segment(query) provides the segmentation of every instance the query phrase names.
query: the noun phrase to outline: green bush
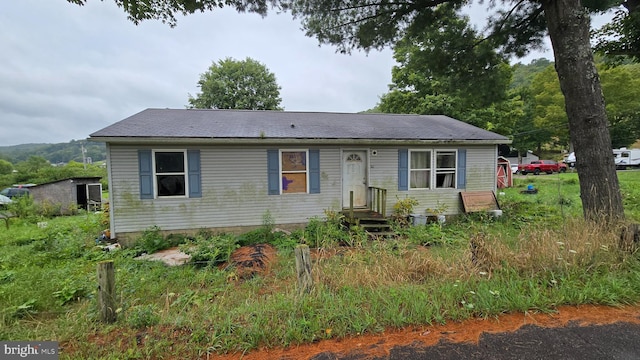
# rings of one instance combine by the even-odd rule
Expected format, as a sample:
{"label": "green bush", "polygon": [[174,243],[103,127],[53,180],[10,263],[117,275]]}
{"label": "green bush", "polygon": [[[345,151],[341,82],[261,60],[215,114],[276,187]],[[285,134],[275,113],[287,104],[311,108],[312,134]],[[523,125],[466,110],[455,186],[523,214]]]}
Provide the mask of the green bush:
{"label": "green bush", "polygon": [[398,201],[394,204],[393,209],[392,219],[396,227],[401,228],[407,228],[410,224],[410,214],[414,213],[414,209],[419,203],[416,199],[409,197],[405,197],[403,200],[397,197]]}
{"label": "green bush", "polygon": [[269,230],[262,227],[257,229],[247,232],[243,234],[239,235],[237,241],[240,246],[247,246],[257,244],[271,243],[274,237],[270,230]]}
{"label": "green bush", "polygon": [[143,231],[143,233],[136,243],[135,248],[140,252],[145,252],[149,254],[162,250],[166,249],[170,247],[169,241],[162,235],[161,230],[158,226],[153,226]]}
{"label": "green bush", "polygon": [[262,217],[262,226],[259,228],[240,235],[238,238],[238,242],[240,246],[247,246],[251,245],[260,244],[273,243],[276,239],[283,234],[278,234],[274,233],[275,222],[269,210],[266,210]]}
{"label": "green bush", "polygon": [[142,328],[156,325],[160,322],[160,317],[157,313],[155,306],[151,304],[147,304],[145,305],[138,305],[131,308],[127,313],[126,317],[126,321],[128,325],[134,328]]}
{"label": "green bush", "polygon": [[7,205],[7,211],[13,214],[17,217],[25,219],[32,220],[36,218],[36,207],[33,200],[32,196],[22,196],[13,198],[11,203]]}
{"label": "green bush", "polygon": [[[62,208],[61,204],[55,204],[48,201],[44,201],[34,206],[34,210],[40,215],[44,217],[50,218],[54,216],[61,215]],[[77,208],[72,212],[73,214],[77,213]]]}
{"label": "green bush", "polygon": [[240,247],[237,238],[232,234],[211,235],[206,232],[201,232],[193,239],[184,244],[180,245],[180,250],[185,253],[191,256],[190,262],[198,266],[214,266],[221,263],[228,262],[233,251]]}
{"label": "green bush", "polygon": [[345,229],[344,225],[335,221],[323,221],[317,218],[311,218],[304,231],[301,241],[311,247],[324,248],[335,246],[339,244],[348,243],[350,240],[350,233]]}
{"label": "green bush", "polygon": [[291,250],[295,249],[296,246],[300,244],[299,240],[302,235],[302,232],[293,232],[290,236],[285,234],[281,232],[276,232],[274,238],[270,243],[276,247],[280,251]]}
{"label": "green bush", "polygon": [[406,234],[408,242],[417,245],[422,245],[426,246],[431,245],[441,245],[449,242],[443,229],[442,225],[434,222],[435,223],[429,223],[425,225],[419,226],[413,226],[408,229]]}

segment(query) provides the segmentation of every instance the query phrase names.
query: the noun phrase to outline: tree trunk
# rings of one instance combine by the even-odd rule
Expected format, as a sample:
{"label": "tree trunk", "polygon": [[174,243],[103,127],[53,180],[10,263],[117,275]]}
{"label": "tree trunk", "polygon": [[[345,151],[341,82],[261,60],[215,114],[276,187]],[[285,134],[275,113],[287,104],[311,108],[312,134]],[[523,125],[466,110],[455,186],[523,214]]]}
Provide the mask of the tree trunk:
{"label": "tree trunk", "polygon": [[555,55],[555,66],[565,101],[571,142],[575,147],[576,163],[580,184],[580,191],[585,219],[611,221],[625,217],[612,150],[604,99],[590,44],[590,17],[580,0],[542,0],[549,33]]}

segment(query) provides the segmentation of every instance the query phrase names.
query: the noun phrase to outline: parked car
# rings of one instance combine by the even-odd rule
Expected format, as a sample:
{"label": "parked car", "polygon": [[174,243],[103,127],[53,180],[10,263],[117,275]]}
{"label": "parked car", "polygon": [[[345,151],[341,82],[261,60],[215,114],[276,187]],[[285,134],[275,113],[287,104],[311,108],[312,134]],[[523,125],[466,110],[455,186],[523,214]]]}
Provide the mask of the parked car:
{"label": "parked car", "polygon": [[9,187],[11,188],[5,188],[4,190],[0,191],[0,195],[6,196],[7,197],[11,199],[22,196],[27,196],[31,194],[27,188],[13,187]]}
{"label": "parked car", "polygon": [[517,174],[519,171],[519,165],[517,164],[511,164],[511,170],[513,174]]}
{"label": "parked car", "polygon": [[538,175],[543,172],[550,174],[554,172],[566,172],[567,168],[566,164],[557,162],[552,160],[535,160],[528,164],[519,165],[519,170],[522,175],[526,175],[532,172],[534,175]]}
{"label": "parked car", "polygon": [[9,197],[2,195],[0,195],[0,209],[7,205],[8,203],[9,205],[12,201]]}
{"label": "parked car", "polygon": [[573,168],[575,167],[576,159],[575,153],[573,152],[571,152],[564,160],[564,162],[568,167]]}

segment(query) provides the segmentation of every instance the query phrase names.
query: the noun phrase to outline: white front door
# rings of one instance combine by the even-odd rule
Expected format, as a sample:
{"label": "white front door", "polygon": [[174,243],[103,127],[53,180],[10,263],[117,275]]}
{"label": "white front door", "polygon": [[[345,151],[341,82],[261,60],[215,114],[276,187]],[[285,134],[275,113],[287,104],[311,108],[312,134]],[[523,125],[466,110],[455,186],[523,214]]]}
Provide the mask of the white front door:
{"label": "white front door", "polygon": [[367,164],[366,151],[344,151],[342,159],[343,163],[342,169],[343,175],[343,207],[348,208],[350,204],[350,193],[353,192],[353,207],[366,207],[367,203]]}

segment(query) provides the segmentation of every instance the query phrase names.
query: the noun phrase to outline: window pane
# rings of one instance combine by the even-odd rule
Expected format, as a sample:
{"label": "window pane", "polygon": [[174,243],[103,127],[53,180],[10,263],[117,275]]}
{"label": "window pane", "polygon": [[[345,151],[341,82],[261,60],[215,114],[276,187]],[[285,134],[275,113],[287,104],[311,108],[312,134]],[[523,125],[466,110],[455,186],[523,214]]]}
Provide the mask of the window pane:
{"label": "window pane", "polygon": [[185,177],[182,175],[157,175],[158,196],[185,196]]}
{"label": "window pane", "polygon": [[430,171],[426,170],[418,171],[412,170],[410,173],[410,187],[413,188],[429,188],[429,185]]}
{"label": "window pane", "polygon": [[306,171],[306,152],[301,151],[299,152],[282,152],[282,172],[289,171]]}
{"label": "window pane", "polygon": [[436,164],[437,168],[454,168],[456,167],[455,162],[455,152],[437,152],[436,155]]}
{"label": "window pane", "polygon": [[411,169],[429,169],[430,167],[430,152],[411,152]]}
{"label": "window pane", "polygon": [[282,177],[282,193],[306,193],[307,189],[306,173],[290,173],[284,174],[283,172]]}
{"label": "window pane", "polygon": [[184,152],[155,152],[156,173],[170,173],[175,172],[184,173]]}
{"label": "window pane", "polygon": [[436,176],[436,188],[453,188],[455,184],[454,179],[454,173],[449,172],[447,173],[438,173]]}

